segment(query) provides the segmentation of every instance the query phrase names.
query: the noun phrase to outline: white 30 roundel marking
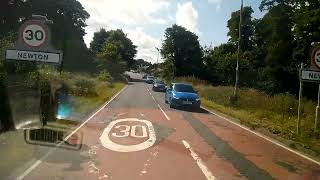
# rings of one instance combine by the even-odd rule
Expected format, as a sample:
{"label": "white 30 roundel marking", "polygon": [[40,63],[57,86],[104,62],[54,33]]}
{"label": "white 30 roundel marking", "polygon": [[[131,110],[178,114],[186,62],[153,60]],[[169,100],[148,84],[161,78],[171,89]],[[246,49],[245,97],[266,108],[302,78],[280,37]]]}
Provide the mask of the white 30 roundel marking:
{"label": "white 30 roundel marking", "polygon": [[[113,121],[105,128],[100,138],[101,143],[104,147],[109,149],[113,151],[122,152],[129,152],[140,151],[148,148],[152,146],[153,146],[156,141],[156,137],[155,132],[153,126],[151,122],[146,120],[141,120],[133,118],[129,118],[127,119],[121,119]],[[149,138],[143,142],[139,144],[131,145],[121,145],[114,142],[110,140],[109,135],[109,134],[113,128],[119,129],[118,128],[124,129],[125,130],[121,130],[119,134],[114,133],[110,134],[115,137],[121,138],[130,136],[138,138],[147,136],[147,129],[149,132]],[[127,125],[123,125],[115,126],[116,124],[122,122],[140,122],[144,123],[147,127],[138,125],[134,126],[131,127]],[[142,129],[142,133],[143,132],[141,136],[136,136],[135,131],[138,127]],[[120,128],[123,127],[125,128]]]}

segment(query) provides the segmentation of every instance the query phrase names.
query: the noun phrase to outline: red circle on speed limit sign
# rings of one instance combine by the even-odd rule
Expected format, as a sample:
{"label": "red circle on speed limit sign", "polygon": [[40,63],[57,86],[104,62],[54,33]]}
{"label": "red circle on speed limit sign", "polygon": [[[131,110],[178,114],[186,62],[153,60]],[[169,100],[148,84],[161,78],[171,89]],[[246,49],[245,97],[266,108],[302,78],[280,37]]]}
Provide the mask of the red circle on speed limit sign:
{"label": "red circle on speed limit sign", "polygon": [[312,62],[319,70],[320,68],[320,47],[316,48],[315,48],[312,53]]}
{"label": "red circle on speed limit sign", "polygon": [[28,21],[23,25],[22,30],[20,33],[20,35],[22,39],[24,44],[31,47],[40,47],[46,44],[47,43],[48,35],[48,28],[44,25],[35,21]]}

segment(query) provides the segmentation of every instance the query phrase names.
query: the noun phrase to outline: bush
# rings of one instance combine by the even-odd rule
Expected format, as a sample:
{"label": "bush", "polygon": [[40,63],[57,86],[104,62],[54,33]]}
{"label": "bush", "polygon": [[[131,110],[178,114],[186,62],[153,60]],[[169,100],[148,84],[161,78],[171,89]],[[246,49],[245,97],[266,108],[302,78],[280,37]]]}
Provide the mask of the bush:
{"label": "bush", "polygon": [[109,73],[105,70],[104,70],[100,72],[97,77],[99,81],[110,81],[111,79],[110,73]]}
{"label": "bush", "polygon": [[78,78],[74,80],[74,84],[71,87],[71,92],[73,95],[80,96],[96,96],[97,94],[95,90],[95,83],[93,79],[84,77],[85,76],[79,76]]}

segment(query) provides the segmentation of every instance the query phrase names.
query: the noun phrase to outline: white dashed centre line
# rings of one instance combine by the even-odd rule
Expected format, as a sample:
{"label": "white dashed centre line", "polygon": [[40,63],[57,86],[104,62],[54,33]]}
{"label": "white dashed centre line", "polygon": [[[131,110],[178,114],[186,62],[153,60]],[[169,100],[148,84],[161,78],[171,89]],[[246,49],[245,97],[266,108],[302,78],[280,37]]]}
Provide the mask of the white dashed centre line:
{"label": "white dashed centre line", "polygon": [[184,140],[182,140],[182,142],[186,148],[190,151],[190,154],[192,157],[196,162],[198,166],[201,170],[208,180],[214,180],[216,179],[215,176],[213,176],[209,169],[206,166],[201,159],[194,151],[188,142]]}
{"label": "white dashed centre line", "polygon": [[168,120],[170,120],[170,118],[164,111],[159,104],[157,104],[159,108],[166,118]]}
{"label": "white dashed centre line", "polygon": [[153,100],[157,105],[158,107],[164,115],[165,116],[167,120],[170,120],[170,118],[161,107],[154,97],[151,93],[148,87],[146,87],[147,90],[151,96]]}

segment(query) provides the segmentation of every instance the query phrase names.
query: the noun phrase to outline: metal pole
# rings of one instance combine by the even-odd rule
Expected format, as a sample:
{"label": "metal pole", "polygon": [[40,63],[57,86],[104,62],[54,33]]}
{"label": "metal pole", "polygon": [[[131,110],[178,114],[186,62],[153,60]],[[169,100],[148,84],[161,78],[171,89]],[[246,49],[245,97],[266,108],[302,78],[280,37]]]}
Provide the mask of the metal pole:
{"label": "metal pole", "polygon": [[240,16],[239,26],[239,30],[238,45],[237,57],[236,72],[236,78],[234,90],[234,97],[237,97],[238,95],[238,90],[239,74],[239,63],[240,53],[240,49],[241,33],[242,17],[243,4],[243,0],[241,0]]}
{"label": "metal pole", "polygon": [[319,116],[320,111],[319,113],[320,109],[320,83],[318,86],[318,99],[315,115],[315,121],[314,128],[314,132],[317,132],[318,128]]}
{"label": "metal pole", "polygon": [[[297,135],[301,134],[300,133],[300,126],[301,122],[300,115],[301,102],[302,94],[303,83],[300,79],[299,95],[298,111],[298,117],[297,121],[296,130]],[[300,74],[301,72],[303,67],[303,63],[301,63],[300,68]]]}

